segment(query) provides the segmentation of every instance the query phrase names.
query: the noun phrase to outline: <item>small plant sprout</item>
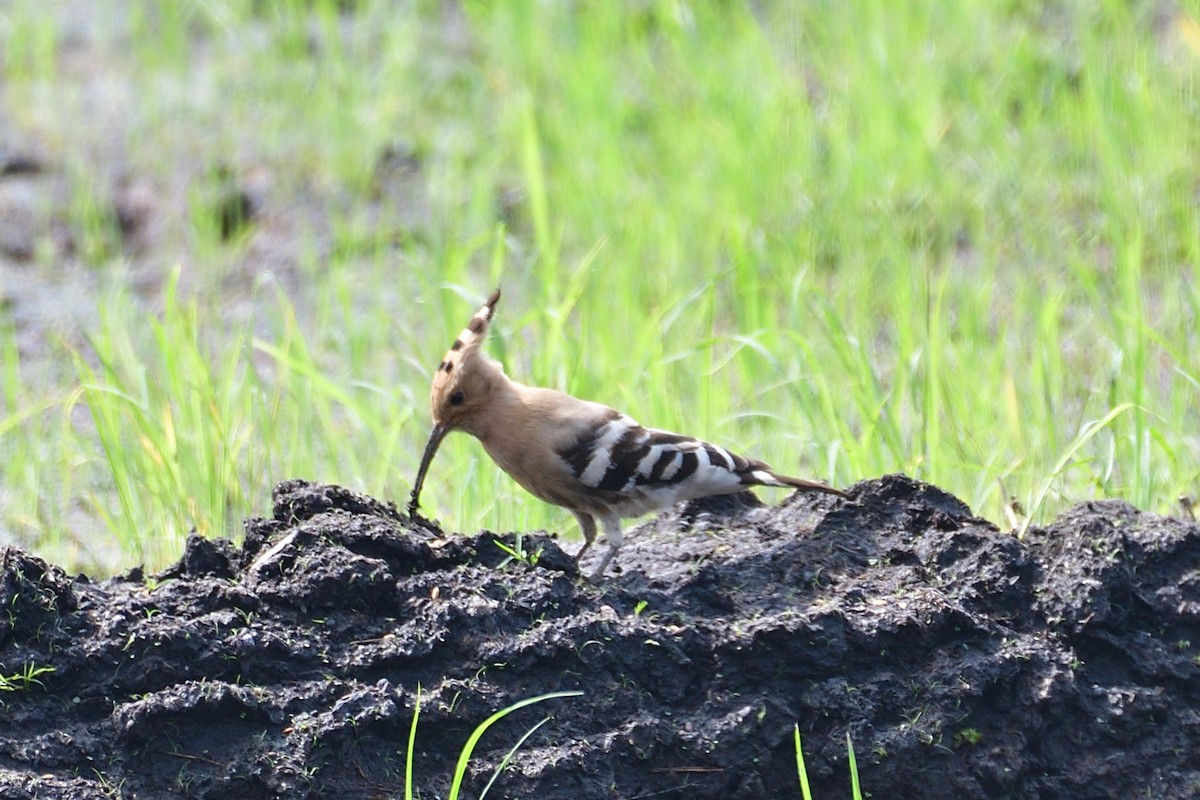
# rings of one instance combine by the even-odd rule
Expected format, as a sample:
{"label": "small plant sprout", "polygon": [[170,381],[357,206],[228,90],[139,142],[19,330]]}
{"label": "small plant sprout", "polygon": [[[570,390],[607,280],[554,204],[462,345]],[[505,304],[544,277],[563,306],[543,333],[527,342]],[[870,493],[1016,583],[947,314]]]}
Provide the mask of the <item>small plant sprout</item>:
{"label": "small plant sprout", "polygon": [[526,549],[523,542],[524,536],[518,532],[515,536],[513,545],[509,545],[496,539],[493,543],[509,557],[501,566],[507,564],[509,560],[519,562],[531,567],[537,566],[543,551],[540,547],[533,551]]}
{"label": "small plant sprout", "polygon": [[55,672],[55,668],[48,666],[39,666],[28,662],[21,670],[10,675],[5,675],[0,670],[0,692],[14,692],[28,690],[34,685],[45,688],[39,676]]}
{"label": "small plant sprout", "polygon": [[978,745],[984,737],[978,729],[972,728],[964,728],[956,733],[954,737],[956,746],[973,746]]}

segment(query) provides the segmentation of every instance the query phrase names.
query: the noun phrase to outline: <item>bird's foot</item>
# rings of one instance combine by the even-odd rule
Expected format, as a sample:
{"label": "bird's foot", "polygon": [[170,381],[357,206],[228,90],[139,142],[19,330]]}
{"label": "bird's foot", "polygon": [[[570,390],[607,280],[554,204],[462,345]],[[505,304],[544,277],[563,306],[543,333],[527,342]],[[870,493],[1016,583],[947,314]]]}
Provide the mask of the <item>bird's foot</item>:
{"label": "bird's foot", "polygon": [[602,582],[605,571],[617,553],[617,548],[610,548],[603,557],[597,567],[589,577],[590,582],[595,583]]}

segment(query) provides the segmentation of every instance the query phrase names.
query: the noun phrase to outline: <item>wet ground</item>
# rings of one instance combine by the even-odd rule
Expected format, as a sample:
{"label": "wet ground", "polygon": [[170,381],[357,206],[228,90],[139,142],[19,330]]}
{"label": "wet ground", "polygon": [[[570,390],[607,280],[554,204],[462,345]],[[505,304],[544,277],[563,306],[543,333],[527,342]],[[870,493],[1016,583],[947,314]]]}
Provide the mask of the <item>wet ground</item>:
{"label": "wet ground", "polygon": [[846,736],[855,747],[863,789],[878,798],[1192,798],[1200,791],[1200,525],[1140,512],[1120,502],[1085,503],[1019,542],[934,487],[891,476],[853,486],[850,500],[797,494],[775,509],[731,502],[684,508],[633,532],[611,577],[599,587],[582,580],[569,556],[548,535],[523,536],[524,563],[497,546],[518,547],[511,535],[446,536],[376,501],[336,487],[290,482],[277,487],[272,518],[248,520],[244,547],[192,538],[179,564],[156,577],[134,573],[100,583],[70,576],[17,549],[3,551],[0,578],[0,663],[8,691],[0,694],[0,798],[383,798],[404,796],[405,752],[419,686],[422,696],[413,773],[419,797],[446,797],[462,745],[492,711],[546,692],[582,691],[514,712],[485,733],[469,766],[463,797],[476,797],[520,736],[545,717],[490,789],[494,798],[799,798],[792,727],[799,725],[817,798],[849,798]]}

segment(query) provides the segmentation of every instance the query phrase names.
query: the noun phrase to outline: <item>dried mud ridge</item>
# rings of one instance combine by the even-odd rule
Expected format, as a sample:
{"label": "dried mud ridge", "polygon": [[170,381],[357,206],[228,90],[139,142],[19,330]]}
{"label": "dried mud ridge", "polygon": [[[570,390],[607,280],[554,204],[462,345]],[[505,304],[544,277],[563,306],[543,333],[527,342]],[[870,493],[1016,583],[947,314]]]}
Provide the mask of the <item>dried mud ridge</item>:
{"label": "dried mud ridge", "polygon": [[580,580],[572,562],[550,536],[527,535],[523,546],[542,552],[536,566],[507,562],[494,534],[444,537],[378,502],[335,487],[292,481],[276,487],[274,518],[248,520],[245,547],[192,538],[180,563],[149,582],[138,572],[100,583],[69,576],[20,551],[6,550],[0,566],[0,663],[9,678],[33,665],[54,667],[0,695],[0,798],[402,798],[405,748],[418,684],[423,691],[414,773],[421,798],[446,797],[454,762],[475,725],[511,702],[559,689],[585,692],[523,709],[488,730],[476,752],[463,796],[476,798],[507,749],[545,714],[551,717],[524,745],[490,791],[496,798],[798,798],[791,726],[798,722],[806,744],[808,770],[820,799],[849,798],[845,740],[854,741],[864,788],[877,798],[1191,798],[1200,792],[1200,527],[1112,502],[1083,504],[1021,541],[974,517],[963,503],[933,487],[891,476],[853,486],[851,501],[797,494],[775,509],[725,502],[714,508],[692,506],[642,526],[620,554],[621,572],[599,588]]}

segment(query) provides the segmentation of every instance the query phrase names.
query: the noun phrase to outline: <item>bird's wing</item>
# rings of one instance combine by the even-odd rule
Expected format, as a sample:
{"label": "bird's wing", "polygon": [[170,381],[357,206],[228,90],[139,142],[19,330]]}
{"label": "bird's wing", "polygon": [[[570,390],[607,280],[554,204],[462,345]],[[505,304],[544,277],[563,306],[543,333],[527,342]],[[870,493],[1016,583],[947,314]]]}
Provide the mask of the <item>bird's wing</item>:
{"label": "bird's wing", "polygon": [[723,448],[697,439],[661,430],[645,428],[628,416],[615,413],[599,424],[580,431],[577,437],[558,452],[559,457],[567,464],[575,479],[588,489],[628,496],[669,489],[680,499],[737,491],[740,487],[759,484],[782,485],[770,473],[766,465],[731,453]]}

